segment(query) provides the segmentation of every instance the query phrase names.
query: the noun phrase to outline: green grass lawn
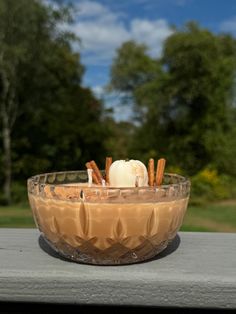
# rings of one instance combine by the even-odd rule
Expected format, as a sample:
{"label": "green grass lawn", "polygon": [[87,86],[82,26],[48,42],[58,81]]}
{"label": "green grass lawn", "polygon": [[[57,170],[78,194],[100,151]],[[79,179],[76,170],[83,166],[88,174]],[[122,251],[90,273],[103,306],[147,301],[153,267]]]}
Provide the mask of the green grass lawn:
{"label": "green grass lawn", "polygon": [[184,220],[181,230],[184,231],[206,231],[229,232],[236,232],[236,200],[228,202],[222,202],[215,204],[211,204],[200,206],[189,206],[186,214]]}
{"label": "green grass lawn", "polygon": [[[226,232],[236,232],[236,200],[228,201],[222,202],[215,204],[211,204],[199,206],[189,206],[186,214],[184,220],[181,230],[184,231],[203,231]],[[14,205],[7,207],[0,207],[0,227],[19,227],[26,228],[35,227],[35,226],[29,206],[27,205]]]}

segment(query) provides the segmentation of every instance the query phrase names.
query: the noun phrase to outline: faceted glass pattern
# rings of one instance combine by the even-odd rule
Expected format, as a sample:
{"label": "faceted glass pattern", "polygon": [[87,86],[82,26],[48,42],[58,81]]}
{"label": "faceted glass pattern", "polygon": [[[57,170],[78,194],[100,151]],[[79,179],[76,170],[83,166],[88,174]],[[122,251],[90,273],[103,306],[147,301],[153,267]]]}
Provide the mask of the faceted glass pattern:
{"label": "faceted glass pattern", "polygon": [[163,186],[159,187],[116,188],[96,186],[88,187],[87,171],[73,171],[71,172],[61,172],[38,175],[28,179],[28,194],[36,225],[41,232],[43,236],[53,249],[66,258],[83,263],[109,265],[134,263],[149,259],[153,257],[167,247],[168,243],[174,238],[182,223],[185,212],[187,208],[190,190],[190,181],[183,177],[175,174],[165,174]]}

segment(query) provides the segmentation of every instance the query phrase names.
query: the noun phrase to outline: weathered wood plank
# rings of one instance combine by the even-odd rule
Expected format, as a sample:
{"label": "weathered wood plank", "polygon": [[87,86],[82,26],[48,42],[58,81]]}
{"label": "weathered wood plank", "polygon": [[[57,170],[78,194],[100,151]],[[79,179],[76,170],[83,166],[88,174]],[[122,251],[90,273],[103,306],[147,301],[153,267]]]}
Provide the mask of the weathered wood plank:
{"label": "weathered wood plank", "polygon": [[50,251],[46,252],[47,248],[39,238],[39,232],[35,229],[0,229],[0,301],[13,301],[85,304],[134,305],[170,307],[221,308],[236,308],[236,234],[210,233],[179,233],[179,238],[175,239],[174,244],[168,248],[155,259],[148,262],[124,266],[94,266],[72,263],[52,256]]}

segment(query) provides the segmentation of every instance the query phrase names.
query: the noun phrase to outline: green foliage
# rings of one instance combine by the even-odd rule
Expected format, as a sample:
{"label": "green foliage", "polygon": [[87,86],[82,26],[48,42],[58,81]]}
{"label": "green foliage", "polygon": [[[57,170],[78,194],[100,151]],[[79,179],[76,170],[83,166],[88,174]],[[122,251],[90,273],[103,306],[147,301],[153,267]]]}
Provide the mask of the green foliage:
{"label": "green foliage", "polygon": [[189,175],[194,175],[203,169],[209,164],[213,165],[218,171],[231,175],[236,175],[235,163],[236,145],[235,127],[236,123],[236,110],[234,104],[234,97],[236,62],[236,41],[233,37],[226,35],[216,35],[194,23],[187,23],[185,27],[175,31],[166,41],[164,45],[163,56],[159,59],[151,58],[144,47],[132,42],[125,43],[118,50],[112,66],[111,77],[111,86],[131,96],[135,107],[139,109],[140,118],[139,123],[130,146],[130,153],[144,160],[151,157],[150,152],[159,158],[161,156],[166,157],[169,165],[177,165]]}
{"label": "green foliage", "polygon": [[[222,148],[227,139],[227,136],[232,136],[233,123],[230,115],[232,112],[232,100],[230,96],[236,64],[235,60],[236,46],[236,41],[232,38],[214,35],[208,31],[200,28],[194,24],[188,24],[185,29],[174,34],[167,39],[164,49],[163,62],[168,69],[169,77],[166,87],[170,98],[165,108],[166,125],[165,127],[168,132],[170,154],[175,154],[178,159],[184,163],[186,168],[191,172],[202,169],[208,163],[214,163],[220,154],[224,158],[225,150]],[[188,158],[184,157],[187,153]],[[225,145],[229,146],[229,142]],[[172,144],[174,141],[176,145]]]}
{"label": "green foliage", "polygon": [[134,41],[129,41],[125,43],[118,49],[116,57],[111,68],[111,81],[110,88],[133,93],[137,86],[141,86],[148,81],[152,80],[154,76],[156,76],[155,70],[156,68],[156,62],[147,56],[147,47],[144,45],[135,43]]}
{"label": "green foliage", "polygon": [[[106,124],[102,120],[102,109],[101,104],[97,101],[89,90],[79,87],[73,87],[73,90],[68,89],[64,99],[62,97],[61,102],[47,104],[47,109],[43,110],[34,122],[34,112],[24,116],[17,122],[14,135],[14,149],[15,153],[14,158],[14,172],[18,179],[21,179],[22,173],[25,178],[31,175],[41,172],[57,170],[58,171],[73,169],[84,169],[86,161],[94,159],[99,163],[103,161],[106,153],[105,147],[101,139],[105,139],[107,135],[106,130]],[[24,122],[22,126],[22,119]]]}
{"label": "green foliage", "polygon": [[[84,70],[79,54],[74,52],[71,47],[79,39],[72,33],[63,31],[58,27],[61,22],[73,22],[73,8],[66,6],[51,7],[38,0],[0,0],[0,108],[5,101],[11,132],[12,147],[13,193],[15,203],[24,201],[26,179],[33,174],[49,171],[84,168],[85,161],[95,159],[103,169],[105,154],[112,155],[114,159],[127,158],[139,159],[146,163],[150,157],[157,159],[164,156],[167,160],[167,171],[181,173],[192,177],[192,199],[208,200],[229,198],[235,196],[235,183],[231,177],[236,175],[236,117],[235,100],[236,40],[228,35],[216,35],[194,23],[189,23],[177,30],[165,41],[162,58],[153,58],[149,56],[147,47],[130,41],[120,46],[111,68],[111,79],[109,88],[120,91],[128,103],[133,106],[138,123],[124,122],[117,123],[111,118],[105,116],[103,105],[90,90],[81,86]],[[0,119],[0,140],[3,140],[2,122]],[[0,161],[2,165],[4,157],[2,148],[0,148]],[[4,181],[1,168],[0,185]]]}
{"label": "green foliage", "polygon": [[235,189],[236,183],[235,179],[223,174],[218,174],[217,170],[207,167],[200,171],[195,175],[191,179],[192,186],[191,189],[191,193],[192,203],[203,203],[209,201],[214,201],[226,199],[231,198],[235,198],[236,196]]}
{"label": "green foliage", "polygon": [[[117,123],[112,119],[108,118],[106,121],[107,129],[107,131],[109,135],[105,143],[108,153],[109,151],[109,156],[112,156],[114,160],[131,158],[128,149],[133,136],[133,134],[135,131],[135,126],[130,122],[122,122]],[[136,158],[135,155],[134,158]]]}
{"label": "green foliage", "polygon": [[16,204],[24,204],[28,201],[27,194],[27,186],[26,182],[22,183],[21,183],[18,181],[14,181],[12,185],[12,202]]}
{"label": "green foliage", "polygon": [[[73,7],[67,6],[46,6],[42,1],[34,0],[1,0],[0,5],[0,100],[3,93],[1,89],[1,78],[5,78],[14,94],[13,101],[15,111],[11,115],[13,119],[11,135],[12,145],[12,166],[14,180],[23,183],[31,175],[48,171],[85,168],[85,162],[91,159],[96,159],[98,163],[102,162],[106,153],[105,142],[107,137],[106,122],[103,118],[103,104],[98,101],[90,90],[81,86],[81,82],[84,68],[80,61],[80,55],[72,50],[72,44],[78,42],[78,38],[74,34],[60,29],[60,24],[66,22],[73,23]],[[16,197],[15,201],[20,199],[20,188],[13,185],[13,193]],[[0,182],[4,182],[1,175]],[[2,134],[0,129],[0,139]]]}
{"label": "green foliage", "polygon": [[[22,182],[14,180],[12,184],[12,202],[15,204],[25,204],[28,202],[27,193],[27,189],[26,182]],[[0,192],[0,205],[7,205],[7,203],[5,198],[2,192]]]}

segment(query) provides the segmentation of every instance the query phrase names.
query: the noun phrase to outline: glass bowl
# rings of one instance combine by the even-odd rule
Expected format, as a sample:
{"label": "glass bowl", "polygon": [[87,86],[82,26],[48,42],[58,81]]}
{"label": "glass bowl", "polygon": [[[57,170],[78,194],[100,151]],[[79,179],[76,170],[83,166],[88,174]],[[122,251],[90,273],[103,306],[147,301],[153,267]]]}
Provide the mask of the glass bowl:
{"label": "glass bowl", "polygon": [[190,180],[176,174],[164,174],[163,186],[157,187],[116,188],[97,186],[88,187],[87,171],[68,171],[43,174],[37,175],[28,179],[28,195],[35,222],[43,237],[57,253],[71,260],[84,263],[109,265],[134,263],[150,259],[166,248],[168,244],[176,235],[181,225],[187,208],[190,191]]}

